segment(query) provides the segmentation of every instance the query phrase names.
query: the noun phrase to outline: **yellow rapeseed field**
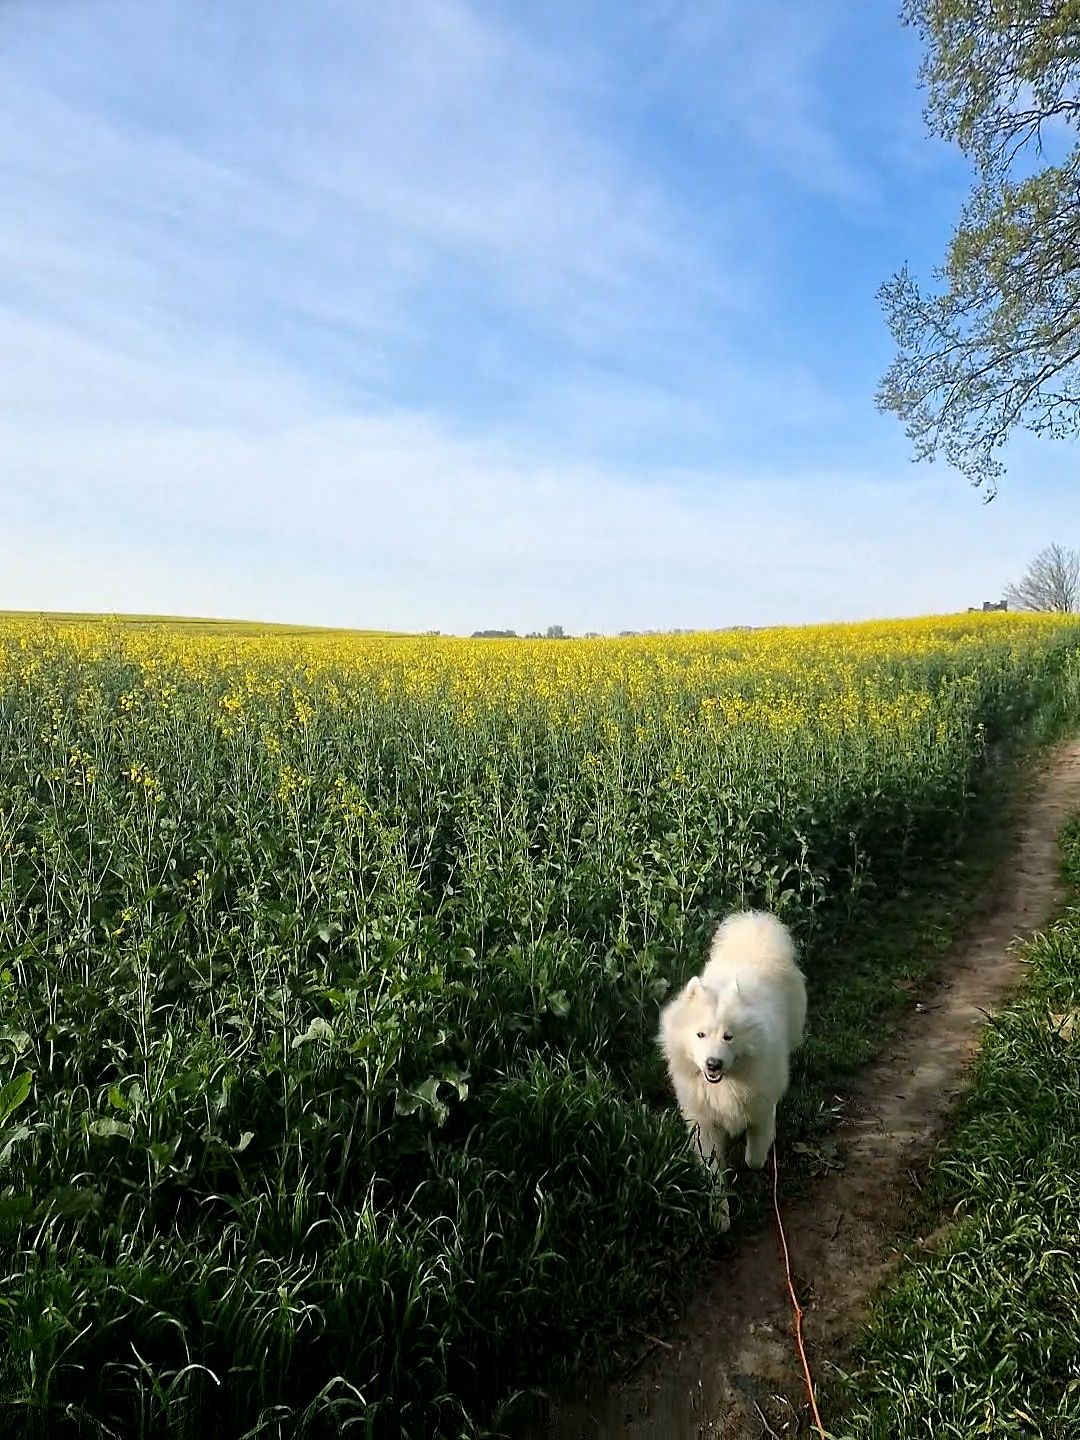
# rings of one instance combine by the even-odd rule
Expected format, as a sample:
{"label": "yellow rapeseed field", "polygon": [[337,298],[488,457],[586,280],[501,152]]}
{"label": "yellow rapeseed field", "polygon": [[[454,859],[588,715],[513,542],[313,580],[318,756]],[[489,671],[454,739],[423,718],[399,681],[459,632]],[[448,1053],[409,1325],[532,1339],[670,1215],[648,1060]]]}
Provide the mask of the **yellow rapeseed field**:
{"label": "yellow rapeseed field", "polygon": [[254,625],[185,627],[142,619],[135,627],[118,620],[54,622],[0,617],[0,665],[25,676],[62,655],[89,671],[121,660],[130,665],[141,686],[168,701],[170,676],[204,684],[215,694],[226,681],[234,686],[225,708],[250,712],[285,684],[322,688],[324,702],[340,706],[353,686],[391,699],[451,701],[468,711],[544,702],[554,718],[573,720],[610,701],[671,705],[684,714],[688,698],[697,701],[706,719],[778,725],[772,702],[780,703],[794,724],[830,716],[814,704],[825,696],[851,717],[873,713],[872,697],[911,692],[916,709],[930,691],[917,688],[947,671],[973,673],[987,666],[1036,664],[1076,632],[1071,616],[982,614],[860,624],[587,640],[483,640],[325,631],[262,629]]}
{"label": "yellow rapeseed field", "polygon": [[[811,993],[811,1031],[787,1124],[815,1134],[830,1085],[895,1002],[894,974],[843,970],[840,948],[879,900],[956,857],[988,759],[1059,723],[1075,702],[1080,623],[1072,617],[969,615],[873,624],[602,640],[473,640],[92,619],[0,617],[0,1241],[0,1405],[104,1434],[333,1433],[347,1421],[374,1435],[472,1434],[501,1396],[542,1380],[583,1334],[597,1339],[645,1312],[707,1226],[708,1198],[664,1094],[652,1043],[660,1000],[696,963],[714,918],[735,903],[770,905],[802,939]],[[833,1005],[829,1046],[815,1036],[814,1017]]]}

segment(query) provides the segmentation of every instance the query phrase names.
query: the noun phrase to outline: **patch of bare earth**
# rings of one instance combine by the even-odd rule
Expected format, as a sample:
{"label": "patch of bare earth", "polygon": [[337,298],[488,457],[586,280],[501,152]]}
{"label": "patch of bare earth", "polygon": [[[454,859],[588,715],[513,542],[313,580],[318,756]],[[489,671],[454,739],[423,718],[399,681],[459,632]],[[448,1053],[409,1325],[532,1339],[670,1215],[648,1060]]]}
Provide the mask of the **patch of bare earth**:
{"label": "patch of bare earth", "polygon": [[[783,1210],[797,1290],[807,1312],[805,1324],[811,1367],[821,1375],[866,1313],[870,1300],[896,1258],[894,1241],[913,1196],[913,1174],[925,1161],[966,1081],[967,1070],[987,1014],[1019,978],[1015,943],[1045,923],[1060,901],[1058,839],[1063,823],[1080,809],[1080,741],[1061,747],[1035,778],[1012,854],[1002,868],[992,908],[942,965],[938,984],[906,1022],[885,1056],[852,1083],[844,1098],[845,1119],[840,1134],[843,1168],[817,1182],[809,1197]],[[749,1238],[724,1260],[691,1305],[682,1323],[622,1380],[560,1405],[547,1424],[547,1440],[599,1440],[603,1437],[653,1437],[657,1440],[790,1436],[808,1429],[804,1387],[791,1332],[791,1314],[775,1233],[771,1229]]]}

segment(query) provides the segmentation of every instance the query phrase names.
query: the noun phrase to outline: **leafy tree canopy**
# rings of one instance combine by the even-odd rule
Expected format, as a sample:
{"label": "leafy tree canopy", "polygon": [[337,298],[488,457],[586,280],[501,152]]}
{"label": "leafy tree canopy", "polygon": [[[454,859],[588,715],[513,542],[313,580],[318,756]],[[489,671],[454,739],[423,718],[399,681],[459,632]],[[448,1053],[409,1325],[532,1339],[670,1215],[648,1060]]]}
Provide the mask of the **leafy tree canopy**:
{"label": "leafy tree canopy", "polygon": [[976,166],[976,179],[932,288],[926,291],[906,267],[882,288],[881,299],[898,351],[879,389],[878,404],[904,420],[918,459],[942,455],[992,496],[1002,470],[999,449],[1014,430],[1065,437],[1080,429],[1080,26],[1080,0],[906,0],[902,18],[920,31],[925,46],[921,77],[929,93],[926,117],[932,132],[959,145]]}

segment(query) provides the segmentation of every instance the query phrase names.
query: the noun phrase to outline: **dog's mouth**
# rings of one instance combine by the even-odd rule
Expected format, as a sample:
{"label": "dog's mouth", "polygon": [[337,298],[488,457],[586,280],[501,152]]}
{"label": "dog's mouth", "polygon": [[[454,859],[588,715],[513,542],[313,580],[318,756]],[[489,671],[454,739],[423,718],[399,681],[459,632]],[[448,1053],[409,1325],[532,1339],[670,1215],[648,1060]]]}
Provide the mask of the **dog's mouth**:
{"label": "dog's mouth", "polygon": [[723,1078],[723,1070],[712,1071],[706,1068],[703,1071],[704,1076],[708,1083],[714,1085],[719,1083]]}

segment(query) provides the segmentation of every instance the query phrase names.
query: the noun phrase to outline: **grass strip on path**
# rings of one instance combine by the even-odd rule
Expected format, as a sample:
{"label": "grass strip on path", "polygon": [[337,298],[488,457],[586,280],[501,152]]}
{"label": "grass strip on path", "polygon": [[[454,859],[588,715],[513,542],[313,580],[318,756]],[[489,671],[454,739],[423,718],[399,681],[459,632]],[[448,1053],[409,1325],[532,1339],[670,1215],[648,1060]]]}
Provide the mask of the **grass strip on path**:
{"label": "grass strip on path", "polygon": [[843,1406],[834,1433],[845,1440],[903,1440],[907,1437],[965,1440],[981,1435],[1066,1440],[1080,1435],[1080,827],[1080,818],[1068,826],[1061,840],[1070,901],[1061,919],[1025,948],[1031,977],[1014,1003],[989,1023],[969,1095],[931,1173],[920,1214],[923,1229],[934,1230],[933,1248],[920,1247],[882,1299],[837,1396]]}

